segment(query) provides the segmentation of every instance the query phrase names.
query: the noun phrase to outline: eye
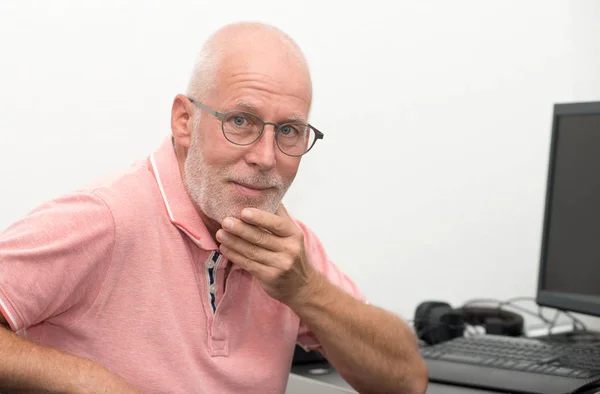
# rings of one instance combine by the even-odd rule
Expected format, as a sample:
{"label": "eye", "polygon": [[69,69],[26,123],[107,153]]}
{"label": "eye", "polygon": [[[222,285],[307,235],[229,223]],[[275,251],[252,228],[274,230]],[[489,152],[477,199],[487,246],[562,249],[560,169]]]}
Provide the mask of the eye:
{"label": "eye", "polygon": [[232,118],[232,123],[233,121],[234,125],[239,127],[244,126],[245,123],[247,123],[247,119],[241,116],[236,116]]}
{"label": "eye", "polygon": [[293,127],[288,125],[281,127],[279,131],[280,131],[280,133],[286,136],[288,136],[298,131]]}

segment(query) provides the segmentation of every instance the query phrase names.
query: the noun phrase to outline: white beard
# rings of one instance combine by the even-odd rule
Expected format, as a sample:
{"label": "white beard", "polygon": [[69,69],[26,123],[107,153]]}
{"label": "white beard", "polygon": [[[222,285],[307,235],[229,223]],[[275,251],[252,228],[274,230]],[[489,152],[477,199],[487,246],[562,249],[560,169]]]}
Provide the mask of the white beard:
{"label": "white beard", "polygon": [[[184,165],[184,184],[189,195],[196,207],[211,219],[219,223],[228,216],[239,218],[242,208],[251,207],[274,213],[280,204],[291,183],[279,176],[268,176],[259,172],[243,175],[243,171],[237,171],[233,166],[223,167],[206,165],[198,141],[198,130],[194,127],[196,131],[192,133],[191,144]],[[236,193],[231,181],[251,185],[260,188],[274,188],[267,191],[260,197],[249,197]]]}

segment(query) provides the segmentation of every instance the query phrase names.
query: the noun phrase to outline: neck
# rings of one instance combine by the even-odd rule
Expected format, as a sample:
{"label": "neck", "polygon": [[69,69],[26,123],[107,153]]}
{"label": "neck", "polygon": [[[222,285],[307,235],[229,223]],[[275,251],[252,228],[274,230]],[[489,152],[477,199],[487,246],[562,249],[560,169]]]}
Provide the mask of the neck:
{"label": "neck", "polygon": [[221,224],[205,215],[197,206],[196,209],[198,213],[205,225],[209,233],[218,246],[220,244],[219,243],[216,239],[216,232],[221,228]]}

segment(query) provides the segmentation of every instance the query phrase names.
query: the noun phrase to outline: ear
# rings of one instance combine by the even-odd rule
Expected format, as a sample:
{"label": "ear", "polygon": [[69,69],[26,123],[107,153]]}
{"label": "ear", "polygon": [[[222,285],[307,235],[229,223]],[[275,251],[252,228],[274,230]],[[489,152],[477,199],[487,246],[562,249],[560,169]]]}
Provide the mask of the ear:
{"label": "ear", "polygon": [[193,127],[192,107],[193,105],[185,95],[178,94],[173,101],[171,117],[171,122],[172,134],[177,144],[187,149],[190,145],[191,141],[191,134]]}

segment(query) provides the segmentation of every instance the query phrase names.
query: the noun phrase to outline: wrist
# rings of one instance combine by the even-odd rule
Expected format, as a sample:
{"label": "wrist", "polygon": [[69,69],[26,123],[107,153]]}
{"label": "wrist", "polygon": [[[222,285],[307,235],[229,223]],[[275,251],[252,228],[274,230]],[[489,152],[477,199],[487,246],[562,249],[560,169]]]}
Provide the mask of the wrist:
{"label": "wrist", "polygon": [[322,273],[315,271],[313,274],[311,279],[298,291],[296,295],[287,305],[301,318],[304,318],[309,311],[323,306],[328,298],[328,294],[332,285]]}

